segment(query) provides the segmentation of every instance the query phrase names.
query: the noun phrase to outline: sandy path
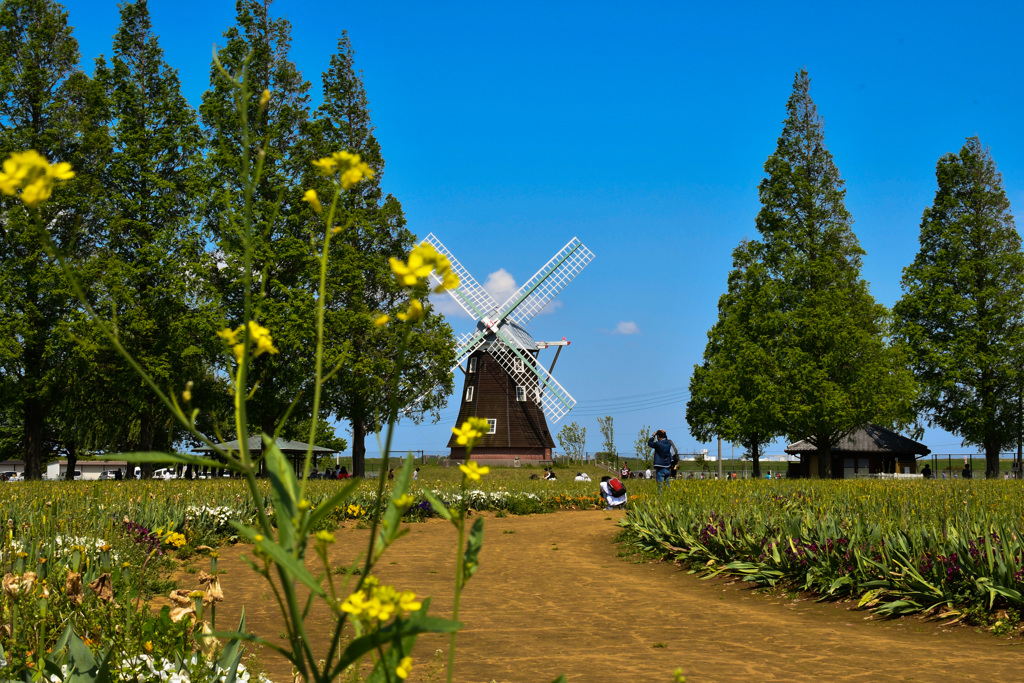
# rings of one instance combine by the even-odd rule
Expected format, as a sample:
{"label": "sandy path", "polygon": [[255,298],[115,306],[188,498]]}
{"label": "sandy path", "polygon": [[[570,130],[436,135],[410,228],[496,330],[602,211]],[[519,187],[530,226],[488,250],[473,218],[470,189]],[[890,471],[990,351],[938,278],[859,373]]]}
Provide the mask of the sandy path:
{"label": "sandy path", "polygon": [[[456,680],[546,683],[565,672],[569,681],[622,682],[671,681],[675,667],[682,667],[689,683],[709,681],[849,681],[1024,680],[1017,640],[997,638],[964,628],[945,628],[915,619],[881,623],[840,605],[825,605],[757,594],[739,584],[700,580],[669,564],[632,563],[612,541],[618,529],[608,513],[595,510],[520,517],[487,518],[480,571],[469,583],[463,597],[462,620],[466,625],[458,640]],[[432,614],[450,614],[455,530],[445,522],[433,520],[417,525],[386,554],[376,574],[386,583],[434,597]],[[228,571],[223,580],[227,601],[218,612],[219,625],[231,624],[244,602],[249,629],[272,639],[281,631],[279,617],[264,585],[238,558],[248,547],[224,549],[219,565]],[[432,681],[428,659],[436,649],[447,649],[447,637],[425,636],[418,642],[412,681]],[[345,562],[364,550],[367,531],[344,527],[336,532],[335,559]],[[288,681],[288,667],[264,654],[269,673],[278,681]],[[331,622],[325,611],[312,614],[313,631],[326,632]]]}

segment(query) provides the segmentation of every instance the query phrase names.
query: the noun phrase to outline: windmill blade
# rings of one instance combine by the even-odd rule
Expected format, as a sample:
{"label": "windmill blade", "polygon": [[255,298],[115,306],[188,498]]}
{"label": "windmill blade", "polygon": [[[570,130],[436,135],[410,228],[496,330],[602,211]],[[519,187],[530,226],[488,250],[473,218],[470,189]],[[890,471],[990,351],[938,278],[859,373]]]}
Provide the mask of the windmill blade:
{"label": "windmill blade", "polygon": [[540,405],[550,422],[556,422],[573,408],[576,401],[554,378],[551,374],[537,363],[536,359],[516,347],[507,332],[497,327],[494,331],[496,337],[487,352],[509,373],[518,386],[530,387],[537,382],[533,398]]}
{"label": "windmill blade", "polygon": [[[423,241],[432,246],[450,261],[452,270],[458,277],[460,283],[457,289],[448,291],[464,310],[478,321],[497,308],[497,304],[487,291],[482,288],[469,273],[431,232]],[[441,282],[432,271],[431,278],[437,283]]]}
{"label": "windmill blade", "polygon": [[561,250],[511,297],[501,306],[500,313],[493,318],[498,321],[507,319],[520,325],[524,325],[549,303],[566,285],[578,275],[595,256],[575,237]]}
{"label": "windmill blade", "polygon": [[457,341],[456,350],[456,360],[455,365],[458,366],[485,342],[485,331],[479,328],[476,332],[462,334]]}

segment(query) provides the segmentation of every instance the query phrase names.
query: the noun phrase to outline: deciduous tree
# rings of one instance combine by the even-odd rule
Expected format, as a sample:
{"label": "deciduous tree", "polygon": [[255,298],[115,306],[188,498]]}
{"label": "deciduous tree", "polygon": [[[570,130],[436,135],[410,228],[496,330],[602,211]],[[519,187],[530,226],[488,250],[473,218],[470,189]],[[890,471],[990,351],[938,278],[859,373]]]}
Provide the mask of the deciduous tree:
{"label": "deciduous tree", "polygon": [[13,152],[34,149],[51,161],[70,162],[77,176],[58,189],[50,199],[37,207],[45,236],[19,200],[0,195],[0,330],[0,400],[16,411],[27,478],[40,478],[47,449],[45,443],[54,406],[69,389],[62,384],[61,366],[75,348],[67,323],[81,313],[53,255],[47,250],[47,237],[72,266],[85,275],[102,221],[95,213],[99,188],[95,171],[104,156],[107,135],[99,120],[101,96],[93,81],[79,69],[79,49],[62,7],[51,0],[5,0],[0,6],[0,159],[7,159]]}
{"label": "deciduous tree", "polygon": [[[300,419],[310,413],[315,345],[315,296],[318,269],[315,248],[322,237],[323,224],[310,218],[311,210],[302,200],[302,184],[309,158],[302,132],[309,117],[309,85],[290,59],[290,22],[270,16],[270,1],[240,0],[236,4],[236,24],[224,32],[225,45],[217,50],[218,63],[228,72],[243,80],[248,93],[244,126],[235,99],[235,89],[216,64],[211,67],[211,85],[201,101],[200,116],[208,135],[212,198],[204,220],[217,246],[218,267],[214,282],[224,308],[224,326],[235,328],[244,317],[246,287],[253,303],[252,317],[271,331],[278,354],[263,354],[252,360],[247,391],[260,384],[247,406],[249,425],[272,436],[295,401],[294,415]],[[253,268],[247,273],[243,266],[243,240],[247,227],[238,209],[250,200],[253,220],[249,228]],[[251,198],[245,198],[242,153],[244,139],[250,143],[249,171],[255,184]]]}
{"label": "deciduous tree", "polygon": [[559,443],[563,451],[570,461],[575,460],[582,460],[585,450],[586,428],[579,426],[575,421],[562,426],[557,435]]}
{"label": "deciduous tree", "polygon": [[690,384],[686,415],[691,434],[701,442],[710,442],[717,436],[746,447],[752,459],[754,477],[760,476],[759,458],[765,445],[785,432],[778,386],[778,366],[766,341],[773,334],[770,291],[766,270],[760,260],[760,246],[745,240],[733,252],[733,270],[728,277],[728,291],[719,298],[719,319],[709,331],[702,364],[695,365]]}
{"label": "deciduous tree", "polygon": [[[121,5],[121,24],[114,38],[111,63],[97,59],[96,78],[106,95],[106,117],[112,136],[110,154],[102,173],[104,214],[109,217],[100,259],[103,283],[94,306],[116,328],[120,342],[158,384],[174,395],[205,374],[220,348],[214,346],[216,313],[206,278],[216,265],[207,255],[199,217],[207,191],[203,173],[202,136],[195,113],[181,94],[177,72],[167,65],[152,29],[146,0]],[[120,357],[101,342],[95,364],[107,369],[94,397],[115,420],[122,448],[145,451],[170,449],[174,432],[163,405]],[[144,476],[153,466],[143,465]]]}
{"label": "deciduous tree", "polygon": [[850,432],[871,421],[890,426],[909,420],[915,384],[898,351],[887,343],[888,312],[870,294],[867,282],[860,277],[862,250],[852,230],[852,219],[844,204],[845,187],[824,140],[824,125],[809,94],[810,79],[803,69],[794,78],[793,92],[787,103],[787,116],[775,151],[765,163],[765,177],[759,185],[761,209],[755,222],[762,239],[749,245],[763,270],[760,298],[763,304],[752,341],[767,348],[776,382],[771,386],[780,405],[778,413],[785,436],[792,440],[807,439],[817,448],[817,476],[830,477],[832,447]]}
{"label": "deciduous tree", "polygon": [[985,452],[987,476],[998,476],[1000,450],[1019,439],[1020,398],[1024,382],[1024,256],[1002,180],[990,152],[976,136],[968,139],[958,154],[947,154],[938,161],[936,172],[938,186],[932,206],[925,209],[921,224],[919,253],[905,270],[901,282],[904,294],[894,308],[899,338],[905,342],[921,389],[920,406],[930,422],[962,437],[965,443],[980,447]]}
{"label": "deciduous tree", "polygon": [[[436,421],[453,388],[454,341],[450,327],[432,308],[423,291],[414,293],[424,301],[425,316],[413,331],[395,393],[396,353],[403,334],[401,325],[376,326],[374,321],[382,312],[392,314],[406,303],[407,292],[395,281],[388,258],[405,259],[417,240],[408,229],[400,202],[381,188],[386,164],[371,121],[369,104],[360,73],[355,69],[354,54],[348,36],[343,33],[327,70],[322,74],[323,100],[307,130],[311,160],[343,150],[358,154],[374,171],[374,176],[343,195],[338,207],[338,233],[332,240],[326,321],[327,337],[334,341],[326,351],[327,363],[342,367],[324,389],[325,406],[338,419],[350,422],[352,434],[353,473],[360,476],[364,473],[366,434],[381,429],[390,405],[405,406],[416,401],[416,411],[396,413],[417,420],[430,413]],[[326,191],[311,174],[306,185]]]}

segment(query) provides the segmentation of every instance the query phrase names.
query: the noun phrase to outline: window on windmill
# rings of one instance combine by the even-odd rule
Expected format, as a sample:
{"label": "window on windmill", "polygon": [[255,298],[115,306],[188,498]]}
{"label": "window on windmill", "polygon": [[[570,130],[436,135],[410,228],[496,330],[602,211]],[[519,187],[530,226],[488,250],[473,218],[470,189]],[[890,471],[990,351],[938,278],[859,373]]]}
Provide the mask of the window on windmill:
{"label": "window on windmill", "polygon": [[471,373],[475,373],[477,370],[477,361],[478,361],[477,357],[471,357],[468,362],[468,368],[467,372]]}
{"label": "window on windmill", "polygon": [[522,386],[516,386],[516,401],[527,401],[526,394],[526,388]]}
{"label": "window on windmill", "polygon": [[489,418],[487,420],[489,427],[488,434],[496,434],[496,426],[497,420]]}
{"label": "window on windmill", "polygon": [[522,359],[516,358],[513,365],[514,367],[514,371],[520,373],[524,371],[524,364]]}
{"label": "window on windmill", "polygon": [[467,386],[466,389],[466,401],[470,403],[473,399],[474,391],[474,386]]}

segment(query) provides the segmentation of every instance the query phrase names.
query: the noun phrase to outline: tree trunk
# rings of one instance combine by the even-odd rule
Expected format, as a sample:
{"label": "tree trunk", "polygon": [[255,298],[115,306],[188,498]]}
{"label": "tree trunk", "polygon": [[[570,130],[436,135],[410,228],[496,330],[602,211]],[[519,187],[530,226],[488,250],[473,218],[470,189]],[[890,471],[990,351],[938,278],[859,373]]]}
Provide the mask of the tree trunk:
{"label": "tree trunk", "polygon": [[46,415],[46,411],[42,400],[33,395],[25,398],[23,404],[23,414],[24,418],[23,431],[23,444],[25,463],[24,474],[25,480],[37,480],[42,478],[43,439]]}
{"label": "tree trunk", "polygon": [[998,479],[999,477],[1000,459],[999,461],[1000,449],[997,447],[986,447],[986,452],[985,456],[986,462],[986,478],[991,479]]}
{"label": "tree trunk", "polygon": [[65,479],[68,481],[74,481],[74,473],[77,463],[77,445],[73,442],[67,443],[67,469],[65,475]]}
{"label": "tree trunk", "polygon": [[761,473],[759,461],[760,453],[760,443],[757,439],[750,441],[750,450],[752,461],[752,475],[754,479],[760,479]]}
{"label": "tree trunk", "polygon": [[824,446],[819,445],[818,450],[818,478],[823,479],[831,478],[831,457],[832,445],[830,441],[823,440],[818,440],[818,444],[823,444]]}
{"label": "tree trunk", "polygon": [[[138,450],[142,452],[152,452],[153,441],[154,423],[151,413],[147,410],[141,416],[140,431],[138,441]],[[148,462],[146,463],[141,463],[141,479],[151,479],[153,475],[154,469],[153,463]]]}
{"label": "tree trunk", "polygon": [[365,425],[361,417],[353,417],[351,423],[353,440],[352,449],[353,455],[352,472],[352,476],[365,477]]}

